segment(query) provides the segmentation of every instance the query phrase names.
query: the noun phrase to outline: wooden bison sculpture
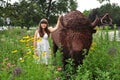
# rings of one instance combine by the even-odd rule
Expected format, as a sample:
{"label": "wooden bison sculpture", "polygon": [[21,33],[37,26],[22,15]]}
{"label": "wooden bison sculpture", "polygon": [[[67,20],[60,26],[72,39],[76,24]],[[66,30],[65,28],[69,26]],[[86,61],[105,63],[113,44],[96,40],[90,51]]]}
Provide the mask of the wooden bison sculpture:
{"label": "wooden bison sculpture", "polygon": [[52,33],[53,45],[53,50],[54,56],[56,56],[56,52],[59,47],[60,47],[62,54],[63,69],[65,69],[65,65],[67,64],[66,60],[70,58],[74,59],[73,60],[73,62],[75,65],[76,68],[79,64],[82,64],[84,58],[87,54],[90,48],[92,41],[92,34],[96,32],[96,30],[94,30],[95,25],[96,26],[98,18],[95,19],[95,21],[91,22],[90,21],[87,17],[84,16],[81,12],[76,10],[77,11],[73,11],[68,13],[63,16],[61,16],[60,20],[59,27],[56,31]]}

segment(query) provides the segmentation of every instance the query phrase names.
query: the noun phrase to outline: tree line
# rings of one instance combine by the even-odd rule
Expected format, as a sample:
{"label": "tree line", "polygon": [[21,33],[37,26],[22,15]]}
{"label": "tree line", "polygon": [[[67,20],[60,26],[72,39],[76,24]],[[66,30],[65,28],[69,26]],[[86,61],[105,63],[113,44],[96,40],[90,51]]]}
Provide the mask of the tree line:
{"label": "tree line", "polygon": [[[19,2],[14,2],[16,3],[11,4],[10,0],[0,0],[0,26],[7,25],[6,20],[7,18],[7,21],[10,21],[10,25],[13,26],[20,26],[22,28],[27,27],[27,29],[28,29],[33,26],[37,26],[40,20],[40,19],[44,18],[48,19],[50,25],[54,25],[56,23],[58,16],[58,15],[67,13],[67,12],[71,11],[76,10],[78,6],[77,1],[78,0],[19,0]],[[105,13],[107,12],[110,13],[111,18],[113,19],[113,23],[119,25],[120,25],[120,15],[119,17],[120,11],[120,7],[116,4],[111,4],[109,3],[104,5],[99,8],[98,8],[91,10],[86,11],[86,10],[82,13],[87,16],[93,11],[97,12],[99,16],[101,16]],[[105,1],[111,2],[109,1],[111,0],[96,0],[99,1],[101,3]]]}
{"label": "tree line", "polygon": [[11,24],[13,26],[21,26],[19,27],[24,28],[24,26],[28,28],[34,26],[38,25],[39,22],[41,18],[45,18],[48,19],[48,20],[50,24],[51,25],[55,24],[57,20],[58,15],[74,10],[76,10],[77,6],[77,1],[75,0],[19,0],[19,2],[14,2],[16,3],[11,4],[9,0],[5,1],[6,0],[0,0],[0,25],[4,25],[6,24],[5,20],[6,18],[10,18]]}

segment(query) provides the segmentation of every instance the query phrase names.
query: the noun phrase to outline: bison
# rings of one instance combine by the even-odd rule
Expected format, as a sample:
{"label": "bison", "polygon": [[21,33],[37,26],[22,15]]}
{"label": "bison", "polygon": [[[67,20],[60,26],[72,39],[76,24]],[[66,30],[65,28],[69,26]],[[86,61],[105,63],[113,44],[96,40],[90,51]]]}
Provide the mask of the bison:
{"label": "bison", "polygon": [[56,52],[59,47],[60,47],[62,54],[63,69],[65,69],[65,65],[67,64],[66,60],[70,58],[72,58],[74,61],[73,62],[75,65],[76,68],[78,65],[83,63],[83,58],[84,60],[85,54],[86,56],[90,48],[92,41],[93,37],[92,39],[92,34],[96,32],[96,30],[94,28],[96,25],[98,21],[98,20],[97,16],[96,18],[93,22],[89,22],[91,21],[79,11],[75,10],[77,11],[72,11],[68,13],[63,16],[61,16],[59,26],[59,28],[50,35],[52,35],[53,43],[53,50],[54,56],[56,56]]}

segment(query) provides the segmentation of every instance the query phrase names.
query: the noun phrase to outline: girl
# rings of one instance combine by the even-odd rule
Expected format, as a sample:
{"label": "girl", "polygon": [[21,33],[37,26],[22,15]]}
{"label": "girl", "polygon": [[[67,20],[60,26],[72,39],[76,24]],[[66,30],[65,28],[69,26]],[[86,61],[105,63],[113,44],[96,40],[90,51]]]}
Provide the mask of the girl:
{"label": "girl", "polygon": [[56,26],[54,28],[50,27],[48,29],[48,21],[45,19],[41,19],[41,21],[40,21],[38,29],[35,31],[34,38],[34,43],[35,51],[35,55],[36,55],[40,58],[37,60],[38,64],[40,62],[47,64],[46,65],[48,64],[48,60],[50,56],[50,46],[48,41],[48,37],[49,37],[51,32],[53,32],[57,29],[59,24],[60,16],[59,16]]}

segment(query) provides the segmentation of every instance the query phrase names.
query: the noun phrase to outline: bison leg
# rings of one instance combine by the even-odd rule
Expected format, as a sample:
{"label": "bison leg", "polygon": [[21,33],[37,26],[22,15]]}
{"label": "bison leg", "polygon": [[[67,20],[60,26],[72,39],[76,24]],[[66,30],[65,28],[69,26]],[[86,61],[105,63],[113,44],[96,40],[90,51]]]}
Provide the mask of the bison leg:
{"label": "bison leg", "polygon": [[58,47],[53,41],[53,52],[55,58],[56,56],[56,54]]}
{"label": "bison leg", "polygon": [[70,52],[66,49],[64,48],[60,51],[64,52],[62,53],[62,57],[63,69],[65,72],[65,67],[67,63],[66,60],[70,58],[71,57],[67,54]]}
{"label": "bison leg", "polygon": [[53,61],[53,65],[56,65],[56,54],[58,47],[53,41],[53,54],[54,58]]}

